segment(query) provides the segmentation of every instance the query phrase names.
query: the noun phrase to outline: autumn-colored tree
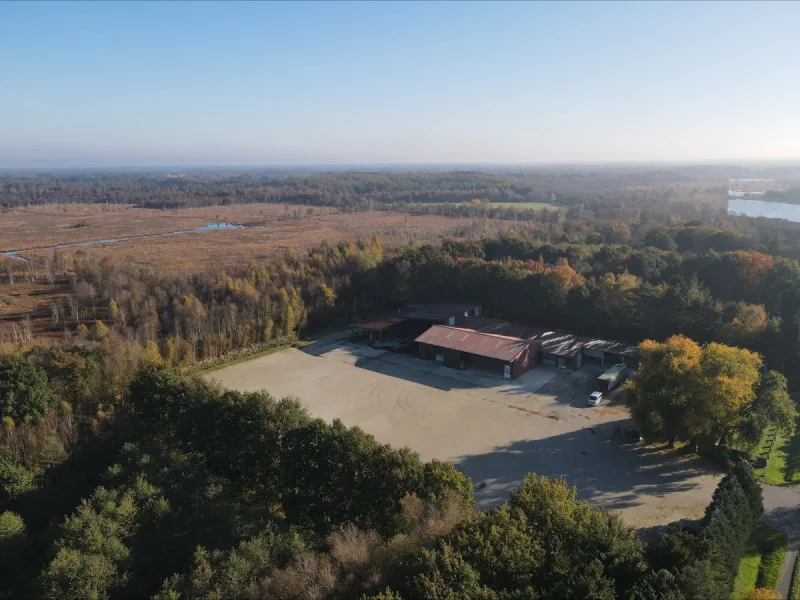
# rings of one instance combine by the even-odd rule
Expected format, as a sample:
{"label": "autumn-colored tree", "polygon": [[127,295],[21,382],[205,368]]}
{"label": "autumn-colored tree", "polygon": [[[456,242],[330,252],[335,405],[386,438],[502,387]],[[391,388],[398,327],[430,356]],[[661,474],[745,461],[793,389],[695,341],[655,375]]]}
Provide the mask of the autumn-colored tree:
{"label": "autumn-colored tree", "polygon": [[640,345],[641,358],[640,369],[626,386],[627,403],[638,426],[652,439],[668,440],[671,444],[680,439],[712,438],[717,442],[740,421],[746,409],[755,398],[761,360],[759,355],[751,351],[715,343],[702,346],[684,336],[672,336],[662,343],[647,340]]}
{"label": "autumn-colored tree", "polygon": [[545,288],[552,295],[553,301],[562,305],[565,301],[570,291],[575,287],[584,283],[585,279],[571,267],[567,264],[561,264],[546,270],[543,276],[543,281]]}
{"label": "autumn-colored tree", "polygon": [[101,321],[97,320],[93,326],[90,332],[90,336],[92,340],[99,341],[103,340],[108,334],[109,330],[107,326]]}
{"label": "autumn-colored tree", "polygon": [[334,291],[326,284],[322,283],[319,288],[319,292],[321,296],[323,306],[327,308],[331,308],[335,305],[336,299],[336,295]]}
{"label": "autumn-colored tree", "polygon": [[738,303],[735,316],[731,320],[723,326],[722,336],[725,341],[736,344],[743,344],[764,333],[768,325],[768,319],[767,314],[763,305],[757,305],[742,303]]}
{"label": "autumn-colored tree", "polygon": [[640,280],[635,276],[627,272],[621,274],[607,273],[598,279],[597,283],[599,291],[599,304],[598,308],[607,314],[615,315],[624,314],[631,306],[634,300],[634,292],[639,288]]}
{"label": "autumn-colored tree", "polygon": [[146,368],[161,368],[164,364],[164,360],[162,357],[157,344],[152,340],[148,342],[146,347],[142,356],[142,365]]}
{"label": "autumn-colored tree", "polygon": [[113,298],[109,302],[108,312],[111,323],[115,323],[119,318],[120,313],[119,308],[117,303]]}

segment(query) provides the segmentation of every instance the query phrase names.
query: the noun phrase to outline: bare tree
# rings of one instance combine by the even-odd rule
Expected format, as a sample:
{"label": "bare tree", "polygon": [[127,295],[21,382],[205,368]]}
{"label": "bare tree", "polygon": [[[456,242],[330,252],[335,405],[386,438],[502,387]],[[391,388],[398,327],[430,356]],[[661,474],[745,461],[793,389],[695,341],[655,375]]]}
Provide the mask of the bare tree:
{"label": "bare tree", "polygon": [[68,299],[69,303],[70,312],[72,317],[78,325],[81,323],[80,314],[80,306],[78,300],[75,295],[70,295]]}
{"label": "bare tree", "polygon": [[43,264],[43,268],[46,280],[50,286],[53,286],[55,278],[53,266],[52,262],[48,259],[44,259]]}

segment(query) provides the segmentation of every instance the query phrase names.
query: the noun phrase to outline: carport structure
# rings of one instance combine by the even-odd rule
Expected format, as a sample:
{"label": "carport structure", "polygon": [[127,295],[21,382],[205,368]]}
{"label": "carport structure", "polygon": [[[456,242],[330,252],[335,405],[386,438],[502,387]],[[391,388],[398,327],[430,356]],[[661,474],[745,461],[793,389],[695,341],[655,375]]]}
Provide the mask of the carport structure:
{"label": "carport structure", "polygon": [[396,338],[412,340],[432,326],[441,324],[448,325],[453,325],[458,318],[472,317],[480,313],[480,306],[473,304],[408,304],[404,307],[396,310],[378,315],[366,321],[352,326],[355,337],[359,334],[367,334],[370,340],[380,340],[386,338]]}
{"label": "carport structure", "polygon": [[419,356],[425,359],[442,361],[448,367],[459,369],[470,368],[489,372],[509,378],[518,377],[534,366],[540,344],[534,341],[448,326],[437,325],[430,328],[417,338]]}

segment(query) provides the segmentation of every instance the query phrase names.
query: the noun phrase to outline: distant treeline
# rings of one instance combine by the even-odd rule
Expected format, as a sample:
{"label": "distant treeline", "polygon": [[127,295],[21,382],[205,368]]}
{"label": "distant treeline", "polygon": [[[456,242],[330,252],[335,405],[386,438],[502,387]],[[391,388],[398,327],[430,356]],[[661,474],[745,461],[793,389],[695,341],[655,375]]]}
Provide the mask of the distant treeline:
{"label": "distant treeline", "polygon": [[326,173],[292,177],[258,176],[248,173],[215,178],[211,177],[128,174],[16,177],[0,178],[0,204],[9,207],[33,204],[60,203],[110,203],[131,204],[151,208],[176,208],[254,203],[310,204],[342,207],[369,208],[376,204],[406,202],[463,202],[478,198],[507,202],[545,201],[549,196],[509,176],[467,171],[448,172],[376,173]]}

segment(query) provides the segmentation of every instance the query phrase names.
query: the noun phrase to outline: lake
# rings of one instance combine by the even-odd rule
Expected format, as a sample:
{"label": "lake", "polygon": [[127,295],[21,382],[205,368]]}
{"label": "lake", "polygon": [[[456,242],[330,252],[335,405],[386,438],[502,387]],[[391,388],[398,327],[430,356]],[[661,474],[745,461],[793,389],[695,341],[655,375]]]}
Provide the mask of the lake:
{"label": "lake", "polygon": [[728,213],[753,217],[762,217],[786,219],[795,222],[800,222],[800,205],[790,204],[765,200],[733,199],[729,199],[728,204]]}

